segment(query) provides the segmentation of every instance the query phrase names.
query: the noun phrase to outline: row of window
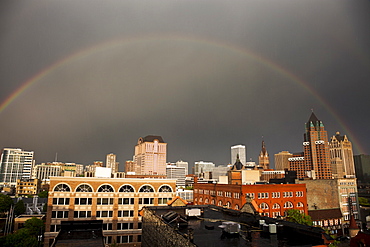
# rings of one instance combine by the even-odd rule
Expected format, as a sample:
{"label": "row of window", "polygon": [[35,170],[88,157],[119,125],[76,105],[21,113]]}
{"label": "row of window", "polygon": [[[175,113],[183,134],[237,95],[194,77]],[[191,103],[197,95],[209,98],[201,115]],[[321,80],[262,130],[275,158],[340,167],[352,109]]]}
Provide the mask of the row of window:
{"label": "row of window", "polygon": [[[92,205],[92,198],[75,198],[75,205]],[[53,198],[53,205],[69,205],[70,202],[70,198]],[[114,199],[112,198],[97,198],[97,205],[113,205],[114,203]],[[134,198],[119,198],[118,203],[120,205],[133,205],[134,203]],[[154,198],[139,198],[139,204],[154,204]],[[165,204],[169,201],[173,199],[171,198],[158,198],[158,204]]]}
{"label": "row of window", "polygon": [[[217,196],[222,196],[231,198],[232,197],[232,193],[231,192],[217,191]],[[258,199],[264,199],[269,198],[270,194],[267,192],[261,192],[259,193],[258,194]],[[199,189],[199,194],[209,194],[214,195],[215,193],[215,191],[203,190]],[[283,192],[283,197],[286,198],[293,197],[293,192],[291,191],[287,191],[289,192]],[[273,198],[280,198],[280,192],[271,192],[272,199]],[[296,191],[295,194],[296,197],[303,197],[303,191]],[[251,197],[253,200],[255,197],[255,193],[246,193],[247,198],[248,197]],[[236,199],[239,199],[240,197],[240,193],[233,193],[233,197]],[[198,189],[194,189],[194,193],[198,193]]]}
{"label": "row of window", "polygon": [[[293,208],[294,206],[292,202],[288,201],[286,202],[285,202],[283,207],[286,208]],[[263,202],[258,206],[262,209],[269,209],[269,205],[268,204]],[[278,203],[274,203],[276,204],[273,204],[272,209],[280,209],[280,205]],[[302,202],[298,202],[296,206],[298,208],[304,207],[304,204]]]}
{"label": "row of window", "polygon": [[[129,222],[127,223],[117,223],[117,230],[127,230],[134,229],[134,224]],[[59,225],[51,225],[50,228],[50,232],[58,232],[61,228],[61,226]],[[103,226],[103,230],[112,230],[113,228],[113,224],[111,223],[104,223]],[[142,222],[138,223],[138,228],[136,229],[141,229],[142,227]]]}
{"label": "row of window", "polygon": [[[71,187],[67,184],[62,183],[55,186],[53,191],[56,192],[71,192]],[[81,184],[76,188],[75,192],[93,192],[93,187],[87,184]],[[98,189],[97,192],[115,192],[114,187],[108,184],[103,184],[105,185],[101,185]],[[135,190],[133,186],[129,185],[124,185],[119,188],[118,192],[129,193],[135,192]],[[141,186],[138,192],[141,193],[148,193],[155,192],[154,188],[150,185],[145,185]],[[158,192],[166,193],[170,192],[174,192],[170,186],[166,185],[162,185],[158,190]]]}
{"label": "row of window", "polygon": [[[74,218],[90,218],[91,216],[91,211],[74,211]],[[70,211],[52,211],[52,218],[68,218],[69,212]],[[134,217],[134,211],[132,210],[122,210],[118,211],[118,217]],[[96,211],[96,217],[99,218],[109,217],[113,217],[113,211]]]}

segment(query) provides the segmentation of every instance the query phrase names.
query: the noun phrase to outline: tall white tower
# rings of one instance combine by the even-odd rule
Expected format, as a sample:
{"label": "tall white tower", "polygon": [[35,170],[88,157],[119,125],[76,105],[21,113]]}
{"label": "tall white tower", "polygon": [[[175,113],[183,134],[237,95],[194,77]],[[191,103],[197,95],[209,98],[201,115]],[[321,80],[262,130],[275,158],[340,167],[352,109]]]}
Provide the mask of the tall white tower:
{"label": "tall white tower", "polygon": [[236,145],[231,147],[231,164],[233,165],[236,161],[237,155],[239,155],[239,159],[242,164],[245,165],[246,163],[246,149],[245,145]]}
{"label": "tall white tower", "polygon": [[114,173],[118,172],[118,167],[119,163],[117,162],[116,161],[116,155],[112,153],[106,155],[106,166],[107,168],[111,168],[112,173]]}

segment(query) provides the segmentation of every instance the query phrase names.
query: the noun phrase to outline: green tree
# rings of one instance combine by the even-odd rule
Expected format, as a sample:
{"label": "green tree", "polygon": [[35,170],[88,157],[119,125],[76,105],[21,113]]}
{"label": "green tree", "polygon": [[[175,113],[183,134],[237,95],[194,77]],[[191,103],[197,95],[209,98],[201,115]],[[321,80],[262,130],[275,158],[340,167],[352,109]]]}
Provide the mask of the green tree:
{"label": "green tree", "polygon": [[358,200],[359,200],[359,204],[363,206],[370,206],[369,200],[368,199],[363,197],[359,197]]}
{"label": "green tree", "polygon": [[290,209],[286,211],[286,220],[288,221],[297,223],[305,225],[312,226],[312,221],[311,217],[303,213],[300,213],[300,211],[295,209]]}
{"label": "green tree", "polygon": [[23,201],[24,200],[20,200],[15,204],[14,209],[14,214],[16,215],[20,215],[25,213],[26,211],[26,207]]}
{"label": "green tree", "polygon": [[26,221],[24,225],[24,228],[29,230],[29,234],[36,237],[42,233],[43,233],[44,229],[44,222],[41,220],[35,217],[32,217],[32,218]]}
{"label": "green tree", "polygon": [[41,198],[48,198],[48,191],[44,190],[45,191],[40,191],[42,192],[38,193],[38,197]]}
{"label": "green tree", "polygon": [[30,247],[34,247],[38,246],[38,244],[37,237],[30,234],[28,229],[24,228],[22,228],[15,233],[7,235],[5,238],[5,243],[3,243],[3,246],[6,247],[23,247],[25,246]]}
{"label": "green tree", "polygon": [[2,194],[0,194],[0,213],[3,212],[4,212],[8,211],[13,204],[13,202],[10,196]]}

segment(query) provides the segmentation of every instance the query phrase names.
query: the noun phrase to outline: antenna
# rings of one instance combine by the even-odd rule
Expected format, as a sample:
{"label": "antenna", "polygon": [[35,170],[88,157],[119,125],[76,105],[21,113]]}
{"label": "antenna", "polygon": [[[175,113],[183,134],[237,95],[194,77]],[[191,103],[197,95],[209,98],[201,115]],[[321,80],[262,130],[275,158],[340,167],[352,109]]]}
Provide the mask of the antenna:
{"label": "antenna", "polygon": [[55,157],[55,162],[57,162],[57,151]]}

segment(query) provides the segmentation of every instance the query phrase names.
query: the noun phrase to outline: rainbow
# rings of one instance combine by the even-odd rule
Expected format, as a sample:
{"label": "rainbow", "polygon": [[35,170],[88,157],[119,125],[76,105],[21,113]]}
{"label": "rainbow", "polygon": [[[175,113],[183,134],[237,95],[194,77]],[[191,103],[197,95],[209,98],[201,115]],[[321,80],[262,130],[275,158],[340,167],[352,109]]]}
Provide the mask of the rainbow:
{"label": "rainbow", "polygon": [[116,47],[142,42],[163,41],[173,41],[195,43],[214,47],[219,49],[223,49],[229,52],[233,52],[237,54],[241,54],[266,67],[289,79],[290,81],[299,85],[309,92],[319,103],[325,107],[328,111],[338,122],[345,132],[350,135],[355,148],[361,153],[366,153],[359,143],[360,143],[345,122],[340,117],[333,107],[311,87],[304,80],[282,66],[250,50],[227,43],[223,43],[196,37],[188,36],[184,37],[176,35],[160,35],[149,35],[127,38],[119,38],[101,43],[73,53],[66,57],[45,68],[30,78],[26,81],[3,101],[0,105],[0,114],[14,101],[29,88],[57,68],[62,66],[76,59],[82,58],[97,52],[99,52]]}

